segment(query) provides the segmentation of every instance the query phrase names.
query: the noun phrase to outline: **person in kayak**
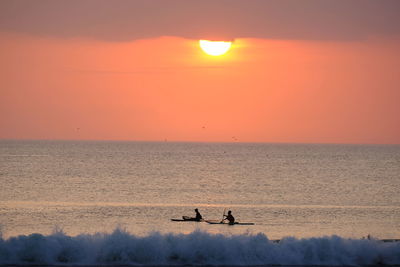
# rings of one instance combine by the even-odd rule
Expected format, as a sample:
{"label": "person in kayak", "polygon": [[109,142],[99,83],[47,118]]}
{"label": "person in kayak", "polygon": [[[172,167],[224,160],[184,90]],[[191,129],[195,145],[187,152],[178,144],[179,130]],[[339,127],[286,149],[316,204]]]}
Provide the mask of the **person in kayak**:
{"label": "person in kayak", "polygon": [[196,214],[196,215],[195,219],[194,217],[195,221],[201,221],[202,220],[202,216],[199,212],[197,208],[194,210]]}
{"label": "person in kayak", "polygon": [[223,221],[228,220],[229,224],[234,224],[235,222],[235,218],[233,216],[231,211],[229,210],[227,215],[224,215],[225,217],[222,222],[225,222]]}

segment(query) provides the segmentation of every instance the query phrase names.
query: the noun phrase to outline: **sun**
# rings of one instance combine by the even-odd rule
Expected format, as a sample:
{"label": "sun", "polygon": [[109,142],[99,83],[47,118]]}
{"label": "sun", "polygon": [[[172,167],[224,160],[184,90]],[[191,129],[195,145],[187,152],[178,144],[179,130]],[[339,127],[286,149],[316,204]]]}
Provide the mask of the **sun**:
{"label": "sun", "polygon": [[200,46],[203,51],[207,54],[213,56],[219,56],[224,54],[231,48],[232,42],[226,41],[214,41],[204,40],[200,40],[199,43]]}

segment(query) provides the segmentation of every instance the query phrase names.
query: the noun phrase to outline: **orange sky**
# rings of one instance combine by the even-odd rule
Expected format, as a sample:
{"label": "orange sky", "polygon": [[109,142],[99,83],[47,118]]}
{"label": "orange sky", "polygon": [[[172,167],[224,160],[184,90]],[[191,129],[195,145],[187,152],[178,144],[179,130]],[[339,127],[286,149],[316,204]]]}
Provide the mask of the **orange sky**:
{"label": "orange sky", "polygon": [[78,38],[65,39],[1,33],[0,38],[0,139],[61,139],[211,141],[341,143],[400,143],[400,41],[386,38],[373,38],[358,41],[274,40],[251,38],[236,39],[231,51],[223,57],[206,56],[198,47],[197,40],[175,37],[163,37],[130,41],[106,41]]}

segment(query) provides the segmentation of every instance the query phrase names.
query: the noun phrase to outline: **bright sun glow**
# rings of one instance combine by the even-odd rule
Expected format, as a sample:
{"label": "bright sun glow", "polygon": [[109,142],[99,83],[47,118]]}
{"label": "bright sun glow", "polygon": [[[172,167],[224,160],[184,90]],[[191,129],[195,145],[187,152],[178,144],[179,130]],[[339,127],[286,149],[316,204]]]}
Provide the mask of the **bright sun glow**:
{"label": "bright sun glow", "polygon": [[232,42],[220,41],[213,41],[205,40],[201,40],[200,39],[199,44],[201,48],[206,54],[214,56],[219,56],[224,54],[230,49]]}

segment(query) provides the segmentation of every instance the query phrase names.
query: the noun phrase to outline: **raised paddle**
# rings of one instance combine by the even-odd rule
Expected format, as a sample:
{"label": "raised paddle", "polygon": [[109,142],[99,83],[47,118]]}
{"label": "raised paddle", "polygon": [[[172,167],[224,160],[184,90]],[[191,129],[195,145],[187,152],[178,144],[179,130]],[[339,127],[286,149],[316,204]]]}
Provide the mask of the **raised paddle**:
{"label": "raised paddle", "polygon": [[222,224],[224,220],[224,218],[226,215],[225,214],[226,208],[224,208],[223,215],[221,222]]}

